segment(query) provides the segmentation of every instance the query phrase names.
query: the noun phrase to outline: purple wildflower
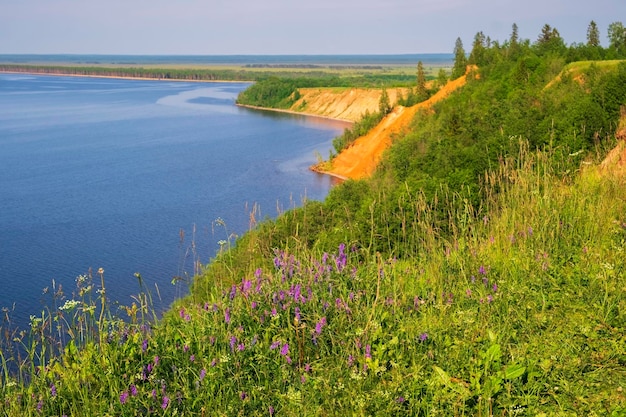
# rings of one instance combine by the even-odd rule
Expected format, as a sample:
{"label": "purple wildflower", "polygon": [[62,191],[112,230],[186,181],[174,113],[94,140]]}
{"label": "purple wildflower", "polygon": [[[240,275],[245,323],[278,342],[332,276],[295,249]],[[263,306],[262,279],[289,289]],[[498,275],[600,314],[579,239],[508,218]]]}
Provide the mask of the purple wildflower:
{"label": "purple wildflower", "polygon": [[205,378],[206,374],[206,370],[204,368],[200,371],[199,380],[201,381]]}
{"label": "purple wildflower", "polygon": [[401,404],[405,402],[405,398],[403,396],[399,396],[395,401],[397,403]]}
{"label": "purple wildflower", "polygon": [[125,404],[126,403],[129,396],[128,392],[127,391],[123,391],[120,395],[119,399],[121,404]]}
{"label": "purple wildflower", "polygon": [[56,397],[57,393],[56,387],[53,382],[50,386],[50,392],[52,397]]}
{"label": "purple wildflower", "polygon": [[164,396],[162,400],[161,408],[164,410],[168,407],[170,399],[166,396]]}
{"label": "purple wildflower", "polygon": [[234,351],[235,346],[237,343],[237,339],[234,335],[232,336],[231,336],[230,340],[229,344],[230,342],[231,351]]}
{"label": "purple wildflower", "polygon": [[230,313],[230,309],[228,308],[227,307],[224,311],[224,319],[226,324],[230,323],[231,319]]}
{"label": "purple wildflower", "polygon": [[420,342],[424,342],[429,338],[428,333],[424,332],[425,333],[420,334],[419,338]]}
{"label": "purple wildflower", "polygon": [[493,302],[493,298],[492,295],[488,295],[487,298],[487,302],[489,303]]}
{"label": "purple wildflower", "polygon": [[322,331],[323,328],[327,323],[326,317],[322,317],[316,324],[315,329],[315,333],[316,335],[320,335]]}
{"label": "purple wildflower", "polygon": [[272,416],[273,416],[273,415],[275,411],[273,407],[274,406],[269,406],[269,415]]}
{"label": "purple wildflower", "polygon": [[312,369],[310,364],[308,363],[306,363],[304,369],[305,372],[310,373]]}
{"label": "purple wildflower", "polygon": [[371,353],[371,347],[368,343],[365,348],[365,357],[366,359],[370,359],[372,358]]}
{"label": "purple wildflower", "polygon": [[237,291],[237,286],[233,284],[231,288],[231,290],[229,296],[230,300],[233,300],[235,298]]}
{"label": "purple wildflower", "polygon": [[486,275],[486,271],[484,266],[482,264],[479,268],[479,274],[482,275]]}
{"label": "purple wildflower", "polygon": [[159,360],[159,356],[158,355],[154,357],[154,366],[156,366],[158,364]]}
{"label": "purple wildflower", "polygon": [[339,252],[338,256],[335,260],[336,267],[338,272],[341,272],[345,267],[347,262],[347,258],[345,252],[345,244],[343,243],[339,245]]}
{"label": "purple wildflower", "polygon": [[492,287],[492,291],[495,292],[499,291],[498,290],[498,287],[496,283],[494,283]]}
{"label": "purple wildflower", "polygon": [[289,352],[289,347],[288,343],[285,343],[282,347],[280,351],[280,354],[284,356],[287,356]]}
{"label": "purple wildflower", "polygon": [[297,306],[295,309],[295,316],[294,318],[296,322],[297,323],[295,324],[300,323],[301,319],[300,310]]}
{"label": "purple wildflower", "polygon": [[348,366],[352,366],[354,362],[354,358],[353,355],[349,355],[348,358]]}
{"label": "purple wildflower", "polygon": [[246,399],[247,397],[247,393],[244,391],[243,390],[240,394],[240,398],[242,401]]}
{"label": "purple wildflower", "polygon": [[183,347],[183,351],[186,353],[189,349],[189,347],[186,343]]}
{"label": "purple wildflower", "polygon": [[254,309],[258,308],[257,307],[257,303],[258,302],[254,301],[251,303],[251,308]]}
{"label": "purple wildflower", "polygon": [[210,365],[211,367],[215,367],[217,363],[217,359],[215,358],[211,361]]}
{"label": "purple wildflower", "polygon": [[146,351],[148,347],[148,340],[146,339],[144,339],[142,343],[142,352],[146,352]]}
{"label": "purple wildflower", "polygon": [[193,362],[195,361],[195,356],[193,353],[190,357],[190,361]]}
{"label": "purple wildflower", "polygon": [[273,350],[279,347],[281,343],[278,341],[273,342],[270,346],[270,350]]}
{"label": "purple wildflower", "polygon": [[242,287],[241,292],[245,295],[243,296],[247,296],[252,286],[252,282],[249,280],[243,280],[242,285]]}
{"label": "purple wildflower", "polygon": [[237,350],[240,351],[244,351],[245,349],[245,344],[243,343],[241,343],[237,345]]}
{"label": "purple wildflower", "polygon": [[185,309],[183,308],[181,308],[179,312],[180,318],[184,318],[185,316]]}
{"label": "purple wildflower", "polygon": [[134,397],[138,395],[138,391],[135,385],[133,384],[131,384],[130,387],[130,395]]}
{"label": "purple wildflower", "polygon": [[37,411],[41,413],[43,405],[43,400],[39,400],[36,407]]}

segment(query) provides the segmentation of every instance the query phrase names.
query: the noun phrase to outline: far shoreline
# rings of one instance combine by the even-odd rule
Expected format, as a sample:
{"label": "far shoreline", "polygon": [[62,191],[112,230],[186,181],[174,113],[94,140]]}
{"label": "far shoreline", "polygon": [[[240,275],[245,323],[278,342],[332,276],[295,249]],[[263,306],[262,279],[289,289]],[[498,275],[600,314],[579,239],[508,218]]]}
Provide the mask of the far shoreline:
{"label": "far shoreline", "polygon": [[144,77],[124,76],[103,75],[87,74],[74,74],[59,72],[48,72],[26,71],[8,71],[0,69],[0,74],[18,74],[44,76],[65,76],[69,77],[92,78],[118,79],[131,80],[154,81],[192,82],[197,83],[254,83],[254,80],[199,80],[195,79],[173,78]]}

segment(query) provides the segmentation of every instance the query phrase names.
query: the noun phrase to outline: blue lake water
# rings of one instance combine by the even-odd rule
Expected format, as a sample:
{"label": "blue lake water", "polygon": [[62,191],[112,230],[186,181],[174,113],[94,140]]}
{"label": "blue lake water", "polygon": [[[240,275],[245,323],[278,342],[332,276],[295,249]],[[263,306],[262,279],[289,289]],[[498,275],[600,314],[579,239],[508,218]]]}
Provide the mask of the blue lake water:
{"label": "blue lake water", "polygon": [[[304,198],[321,200],[327,195],[334,179],[308,171],[318,152],[326,157],[334,139],[348,125],[323,119],[248,110],[233,105],[237,94],[248,85],[241,83],[193,83],[0,74],[0,307],[8,307],[14,324],[25,325],[30,314],[38,315],[50,296],[43,294],[43,288],[62,285],[69,299],[77,275],[103,267],[109,298],[128,305],[139,289],[133,273],[140,272],[154,293],[157,285],[164,307],[187,292],[186,284],[171,285],[172,277],[193,273],[192,241],[195,255],[206,264],[219,248],[218,241],[227,239],[229,233],[241,234],[249,228],[249,214],[255,204],[261,209],[256,218],[275,217],[279,211],[301,204]],[[226,228],[214,222],[222,218]],[[180,230],[186,235],[181,243]]]}

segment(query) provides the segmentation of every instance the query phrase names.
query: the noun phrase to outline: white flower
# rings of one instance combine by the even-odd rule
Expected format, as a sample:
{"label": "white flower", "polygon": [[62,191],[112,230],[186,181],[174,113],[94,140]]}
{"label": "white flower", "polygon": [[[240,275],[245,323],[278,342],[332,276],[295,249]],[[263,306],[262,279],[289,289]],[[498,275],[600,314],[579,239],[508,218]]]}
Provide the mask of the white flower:
{"label": "white flower", "polygon": [[59,307],[59,310],[66,311],[70,311],[77,307],[77,306],[81,304],[79,301],[73,300],[66,300],[65,304],[63,306]]}

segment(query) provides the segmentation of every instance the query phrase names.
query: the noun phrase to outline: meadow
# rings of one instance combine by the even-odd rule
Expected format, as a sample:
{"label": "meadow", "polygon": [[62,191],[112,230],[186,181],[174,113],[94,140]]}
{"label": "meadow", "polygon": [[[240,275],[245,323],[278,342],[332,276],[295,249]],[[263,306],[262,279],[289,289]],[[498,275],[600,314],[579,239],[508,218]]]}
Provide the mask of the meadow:
{"label": "meadow", "polygon": [[[398,219],[422,248],[412,256],[388,259],[370,249],[372,242],[345,242],[329,253],[305,247],[295,235],[289,245],[275,249],[273,259],[258,259],[239,266],[226,250],[209,268],[220,270],[210,281],[199,277],[191,296],[178,302],[163,319],[155,318],[151,309],[151,298],[137,273],[138,294],[133,304],[111,312],[106,301],[106,270],[77,278],[75,292],[56,309],[31,318],[31,329],[5,336],[2,358],[2,415],[332,415],[621,415],[626,409],[624,393],[626,340],[622,332],[626,318],[624,243],[626,238],[626,190],[623,179],[590,166],[570,183],[563,183],[558,168],[545,153],[524,152],[519,158],[505,160],[485,177],[491,191],[486,216],[476,219],[471,204],[450,204],[458,196],[448,190],[441,195],[440,208],[449,210],[455,231],[445,238],[438,233],[429,204],[418,193],[408,203],[421,208],[419,216]],[[239,245],[252,255],[262,243],[253,231]],[[10,356],[16,343],[26,353],[24,357]]]}

